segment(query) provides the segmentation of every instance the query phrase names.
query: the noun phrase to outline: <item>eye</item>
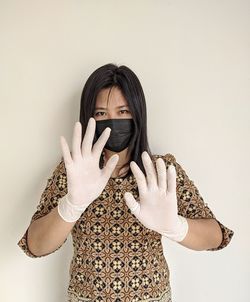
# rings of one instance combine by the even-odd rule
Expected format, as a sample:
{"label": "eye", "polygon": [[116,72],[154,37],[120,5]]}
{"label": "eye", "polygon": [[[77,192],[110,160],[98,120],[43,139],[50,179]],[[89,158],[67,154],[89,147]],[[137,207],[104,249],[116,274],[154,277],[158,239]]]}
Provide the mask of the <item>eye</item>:
{"label": "eye", "polygon": [[129,111],[127,110],[120,110],[120,112],[124,112],[129,113]]}
{"label": "eye", "polygon": [[[97,112],[96,111],[95,116],[103,116],[103,115],[105,112]],[[98,114],[100,113],[100,115]]]}

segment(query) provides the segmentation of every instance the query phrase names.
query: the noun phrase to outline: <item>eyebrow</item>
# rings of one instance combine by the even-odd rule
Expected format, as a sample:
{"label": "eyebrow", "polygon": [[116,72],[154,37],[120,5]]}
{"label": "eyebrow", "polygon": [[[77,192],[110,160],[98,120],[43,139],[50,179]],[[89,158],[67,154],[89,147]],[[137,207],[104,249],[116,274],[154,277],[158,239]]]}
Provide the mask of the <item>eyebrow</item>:
{"label": "eyebrow", "polygon": [[[95,110],[100,110],[98,109],[104,110],[108,109],[104,107],[96,107]],[[124,105],[120,106],[115,107],[118,108],[129,107],[127,105]]]}

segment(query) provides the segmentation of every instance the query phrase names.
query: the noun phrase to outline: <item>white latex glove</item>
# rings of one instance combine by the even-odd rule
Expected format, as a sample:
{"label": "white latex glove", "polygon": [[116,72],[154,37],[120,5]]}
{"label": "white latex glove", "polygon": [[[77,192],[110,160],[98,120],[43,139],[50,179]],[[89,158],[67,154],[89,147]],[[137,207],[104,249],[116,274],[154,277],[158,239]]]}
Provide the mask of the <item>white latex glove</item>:
{"label": "white latex glove", "polygon": [[99,162],[101,154],[110,134],[111,130],[109,127],[105,129],[92,148],[95,131],[96,123],[95,119],[91,117],[88,122],[87,128],[83,140],[81,147],[82,129],[81,122],[76,122],[75,124],[72,142],[72,155],[69,149],[67,142],[63,136],[60,137],[61,146],[67,174],[67,186],[68,192],[58,203],[58,212],[63,219],[68,222],[74,222],[79,219],[81,215],[88,206],[92,202],[99,196],[105,187],[119,159],[119,155],[117,153],[107,161],[106,166],[102,169],[99,168]]}
{"label": "white latex glove", "polygon": [[134,161],[130,162],[131,169],[136,179],[139,192],[139,202],[136,201],[130,192],[126,192],[124,196],[126,203],[131,211],[144,226],[161,234],[174,241],[182,241],[185,237],[188,231],[188,224],[186,219],[178,214],[176,190],[176,171],[174,166],[171,164],[167,170],[163,159],[159,157],[156,161],[156,165],[157,173],[156,173],[154,165],[150,157],[145,150],[142,154],[142,160],[147,176],[146,178],[144,174]]}

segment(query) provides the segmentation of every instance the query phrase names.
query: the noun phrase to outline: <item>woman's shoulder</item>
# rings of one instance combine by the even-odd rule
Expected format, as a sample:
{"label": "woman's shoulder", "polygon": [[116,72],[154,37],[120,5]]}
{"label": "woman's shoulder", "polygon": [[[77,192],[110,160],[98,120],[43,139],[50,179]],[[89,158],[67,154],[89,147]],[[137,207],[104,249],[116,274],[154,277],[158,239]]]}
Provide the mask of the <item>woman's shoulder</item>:
{"label": "woman's shoulder", "polygon": [[172,153],[160,154],[156,153],[158,154],[152,154],[154,162],[157,158],[162,158],[166,163],[171,164],[176,163],[176,159],[174,155]]}
{"label": "woman's shoulder", "polygon": [[64,160],[63,156],[62,156],[58,159],[57,164],[55,168],[56,171],[60,173],[66,173],[66,169]]}

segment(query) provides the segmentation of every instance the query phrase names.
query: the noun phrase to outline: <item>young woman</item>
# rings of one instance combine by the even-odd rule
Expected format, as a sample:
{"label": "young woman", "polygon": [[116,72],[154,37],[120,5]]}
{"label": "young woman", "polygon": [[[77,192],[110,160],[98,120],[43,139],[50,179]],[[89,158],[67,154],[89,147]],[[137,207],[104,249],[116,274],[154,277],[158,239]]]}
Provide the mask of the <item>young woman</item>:
{"label": "young woman", "polygon": [[124,65],[119,67],[113,64],[106,64],[93,72],[88,79],[82,92],[80,114],[80,122],[75,123],[71,151],[64,137],[60,138],[63,156],[48,181],[38,206],[25,233],[18,244],[29,257],[42,257],[52,253],[59,249],[67,239],[68,235],[72,233],[74,252],[70,267],[70,283],[68,287],[68,301],[73,302],[85,301],[98,302],[128,302],[145,301],[171,302],[170,272],[163,252],[162,235],[190,249],[216,251],[228,245],[234,233],[215,218],[214,214],[204,201],[194,184],[172,154],[159,155],[150,153],[147,136],[147,118],[145,98],[140,82],[134,72]]}

